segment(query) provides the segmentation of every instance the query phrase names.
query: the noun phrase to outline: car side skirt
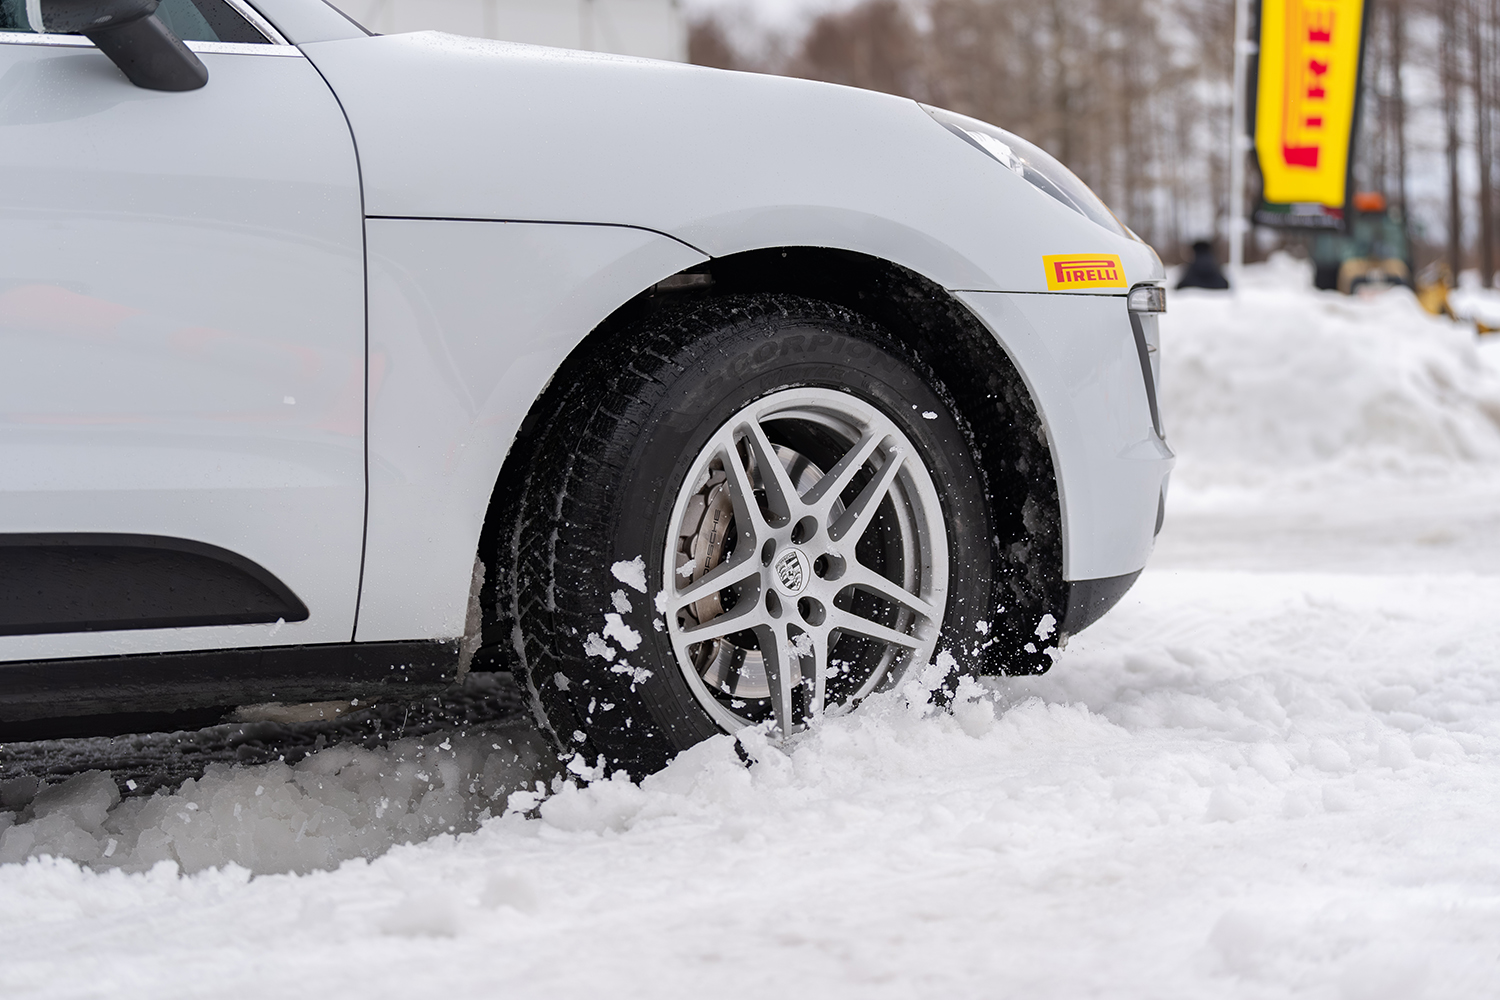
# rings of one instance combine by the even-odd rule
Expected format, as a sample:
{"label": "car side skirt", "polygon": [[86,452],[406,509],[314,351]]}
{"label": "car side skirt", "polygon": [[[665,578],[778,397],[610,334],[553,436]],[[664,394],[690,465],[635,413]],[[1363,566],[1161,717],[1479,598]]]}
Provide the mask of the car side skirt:
{"label": "car side skirt", "polygon": [[362,699],[416,697],[439,690],[457,678],[460,656],[458,640],[326,644],[183,652],[7,663],[0,666],[0,731],[6,723],[110,714],[167,711],[273,702],[293,703],[358,697]]}
{"label": "car side skirt", "polygon": [[0,534],[0,636],[57,633],[304,621],[310,616],[306,605],[278,578],[256,562],[222,547],[180,538],[135,534],[91,533]]}

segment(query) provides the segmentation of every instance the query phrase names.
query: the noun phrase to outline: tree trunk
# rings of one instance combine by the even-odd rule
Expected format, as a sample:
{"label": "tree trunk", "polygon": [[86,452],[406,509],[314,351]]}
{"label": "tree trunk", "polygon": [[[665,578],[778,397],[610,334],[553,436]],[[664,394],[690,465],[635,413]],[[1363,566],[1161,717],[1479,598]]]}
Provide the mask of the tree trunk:
{"label": "tree trunk", "polygon": [[1462,227],[1458,165],[1459,141],[1459,69],[1456,64],[1461,50],[1457,38],[1457,0],[1442,0],[1439,55],[1446,144],[1448,228],[1448,247],[1447,260],[1452,280],[1456,286],[1462,263]]}
{"label": "tree trunk", "polygon": [[1394,136],[1396,147],[1396,194],[1401,213],[1403,232],[1410,246],[1410,227],[1407,197],[1407,167],[1408,149],[1406,131],[1406,104],[1404,95],[1403,74],[1405,63],[1405,33],[1406,27],[1405,0],[1388,0],[1392,71],[1392,104]]}
{"label": "tree trunk", "polygon": [[1493,286],[1494,263],[1493,194],[1490,155],[1490,137],[1489,106],[1491,99],[1486,80],[1487,62],[1484,51],[1488,25],[1482,0],[1471,3],[1469,36],[1475,119],[1475,143],[1479,172],[1479,235],[1478,254],[1481,282],[1487,289]]}
{"label": "tree trunk", "polygon": [[1053,111],[1053,126],[1057,145],[1056,154],[1063,163],[1070,163],[1074,161],[1072,112],[1071,103],[1071,81],[1066,59],[1065,28],[1069,22],[1065,12],[1062,0],[1052,0],[1049,11],[1051,15],[1052,67],[1054,76]]}

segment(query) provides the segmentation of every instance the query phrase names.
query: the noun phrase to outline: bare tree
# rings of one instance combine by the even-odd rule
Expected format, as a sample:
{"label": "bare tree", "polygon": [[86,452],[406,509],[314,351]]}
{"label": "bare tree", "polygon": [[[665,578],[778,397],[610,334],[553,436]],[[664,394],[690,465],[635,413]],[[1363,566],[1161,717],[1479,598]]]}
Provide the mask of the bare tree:
{"label": "bare tree", "polygon": [[1459,124],[1460,80],[1457,62],[1461,51],[1458,41],[1458,0],[1439,0],[1439,72],[1441,80],[1447,178],[1447,263],[1455,279],[1462,267],[1462,237],[1461,198],[1459,172]]}
{"label": "bare tree", "polygon": [[896,0],[868,0],[844,12],[826,14],[816,19],[788,68],[791,74],[906,96],[919,96],[921,85],[918,69],[921,58],[921,38],[907,8]]}
{"label": "bare tree", "polygon": [[693,64],[723,69],[743,69],[754,68],[752,63],[742,57],[730,41],[723,25],[717,19],[705,18],[690,22],[688,33],[688,60]]}
{"label": "bare tree", "polygon": [[1397,198],[1402,215],[1403,227],[1409,231],[1411,215],[1407,189],[1408,175],[1408,148],[1406,124],[1406,101],[1404,83],[1404,74],[1406,62],[1406,19],[1405,0],[1387,0],[1389,41],[1391,58],[1391,98],[1392,120],[1396,153],[1396,176]]}
{"label": "bare tree", "polygon": [[1493,287],[1495,265],[1494,256],[1494,195],[1491,166],[1492,142],[1491,118],[1495,92],[1490,81],[1486,79],[1489,71],[1486,56],[1493,51],[1494,1],[1474,0],[1470,8],[1471,71],[1475,120],[1475,145],[1478,159],[1479,209],[1478,255],[1481,281],[1485,288]]}

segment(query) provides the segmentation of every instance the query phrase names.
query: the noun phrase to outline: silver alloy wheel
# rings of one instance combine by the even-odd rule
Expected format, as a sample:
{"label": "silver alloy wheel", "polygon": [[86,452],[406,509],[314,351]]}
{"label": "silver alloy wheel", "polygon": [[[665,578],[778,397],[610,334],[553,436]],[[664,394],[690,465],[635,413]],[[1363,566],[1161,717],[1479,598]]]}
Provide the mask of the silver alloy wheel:
{"label": "silver alloy wheel", "polygon": [[726,732],[771,718],[783,733],[795,732],[828,710],[847,707],[899,677],[907,665],[930,660],[940,634],[949,574],[947,533],[934,483],[908,437],[890,417],[852,394],[812,386],[777,391],[746,406],[724,423],[704,446],[684,478],[669,523],[678,527],[665,544],[661,603],[678,665],[699,702]]}

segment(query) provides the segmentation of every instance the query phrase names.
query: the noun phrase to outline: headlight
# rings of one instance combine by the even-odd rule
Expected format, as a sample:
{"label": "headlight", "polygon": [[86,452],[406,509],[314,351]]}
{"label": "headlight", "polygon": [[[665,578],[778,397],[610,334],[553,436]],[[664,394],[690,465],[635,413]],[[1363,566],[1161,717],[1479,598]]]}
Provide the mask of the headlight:
{"label": "headlight", "polygon": [[1138,240],[1113,214],[1096,194],[1063,164],[1037,146],[1011,133],[973,118],[923,105],[924,109],[946,128],[1059,202],[1115,234]]}

